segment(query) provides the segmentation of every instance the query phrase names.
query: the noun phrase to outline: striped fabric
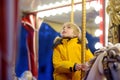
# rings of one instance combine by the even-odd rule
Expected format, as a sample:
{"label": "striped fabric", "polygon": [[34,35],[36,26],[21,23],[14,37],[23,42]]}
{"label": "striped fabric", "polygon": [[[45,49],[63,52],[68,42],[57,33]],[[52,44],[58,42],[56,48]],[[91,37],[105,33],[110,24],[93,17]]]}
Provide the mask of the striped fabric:
{"label": "striped fabric", "polygon": [[38,75],[38,46],[39,48],[38,43],[38,32],[40,28],[40,26],[42,22],[42,20],[39,20],[39,18],[36,19],[36,16],[31,14],[29,15],[28,15],[22,18],[22,23],[24,28],[27,30],[28,34],[26,38],[27,44],[26,43],[27,47],[28,59],[29,70],[32,72],[33,76],[35,76],[37,79]]}

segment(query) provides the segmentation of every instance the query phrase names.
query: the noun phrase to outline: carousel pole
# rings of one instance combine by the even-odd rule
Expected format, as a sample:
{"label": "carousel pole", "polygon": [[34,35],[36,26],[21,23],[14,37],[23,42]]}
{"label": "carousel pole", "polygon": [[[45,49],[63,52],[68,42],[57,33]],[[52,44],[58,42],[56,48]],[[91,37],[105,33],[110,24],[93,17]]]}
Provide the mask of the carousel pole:
{"label": "carousel pole", "polygon": [[74,22],[74,0],[71,0],[71,18],[70,19],[73,24]]}
{"label": "carousel pole", "polygon": [[[85,63],[85,57],[86,43],[86,0],[82,0],[82,41],[81,54],[81,62],[82,64]],[[83,77],[83,71],[81,71],[81,78]],[[83,79],[81,79],[81,80],[82,80]]]}

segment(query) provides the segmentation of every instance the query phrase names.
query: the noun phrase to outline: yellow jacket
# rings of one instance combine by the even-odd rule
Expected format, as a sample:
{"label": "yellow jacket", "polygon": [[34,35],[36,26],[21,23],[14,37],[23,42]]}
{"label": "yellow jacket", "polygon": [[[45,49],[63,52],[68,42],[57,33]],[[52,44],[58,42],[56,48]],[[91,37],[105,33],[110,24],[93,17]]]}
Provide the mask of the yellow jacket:
{"label": "yellow jacket", "polygon": [[[71,38],[73,39],[68,40],[70,39],[62,39],[60,44],[59,44],[54,48],[53,55],[53,64],[54,70],[53,77],[54,75],[54,80],[79,80],[81,79],[80,72],[81,71],[74,71],[74,65],[77,63],[81,63],[81,44],[77,42],[79,41],[78,38]],[[86,49],[85,60],[88,61],[92,58],[93,58],[93,56],[90,50],[88,49]]]}

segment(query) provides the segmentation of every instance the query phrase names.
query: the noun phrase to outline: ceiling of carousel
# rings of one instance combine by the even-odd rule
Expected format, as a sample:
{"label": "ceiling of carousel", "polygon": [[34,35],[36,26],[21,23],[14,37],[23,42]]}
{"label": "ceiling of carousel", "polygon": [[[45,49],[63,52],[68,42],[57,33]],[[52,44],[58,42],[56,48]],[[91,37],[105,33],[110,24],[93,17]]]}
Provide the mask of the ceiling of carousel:
{"label": "ceiling of carousel", "polygon": [[[82,26],[82,0],[35,0],[36,1],[32,0],[28,0],[24,1],[25,0],[19,0],[22,1],[22,6],[19,6],[23,8],[23,9],[28,8],[29,10],[29,7],[38,6],[36,7],[39,11],[39,15],[38,15],[39,17],[44,19],[44,21],[56,23],[59,23],[64,24],[62,23],[67,22],[71,20],[71,13],[72,9],[71,5],[72,1],[74,2],[73,11],[74,9],[74,21],[77,25]],[[99,24],[102,20],[102,17],[101,19],[99,12],[100,14],[100,9],[102,9],[102,5],[100,4],[100,0],[86,0],[86,11],[85,9],[86,13],[85,15],[86,17],[86,25],[87,29],[89,29],[90,32],[92,32],[92,35],[94,31],[99,28]],[[91,30],[92,28],[92,31],[90,31]],[[27,7],[24,7],[25,6]]]}
{"label": "ceiling of carousel", "polygon": [[[56,22],[63,23],[67,21],[70,21],[71,11],[68,9],[71,9],[71,0],[41,0],[41,4],[39,5],[44,9],[41,9],[40,13],[41,11],[41,13],[45,11],[48,11],[47,15],[48,13],[49,15],[44,16],[44,19],[50,21]],[[86,0],[86,16],[87,22],[86,20],[87,24],[86,22],[87,27],[98,27],[98,24],[95,24],[95,20],[97,17],[98,15],[99,17],[99,11],[96,9],[100,8],[98,4],[95,3],[99,0]],[[80,26],[81,26],[82,18],[82,0],[74,0],[74,22]],[[50,12],[50,10],[54,10],[54,14],[52,16],[52,12]],[[55,9],[60,9],[57,11],[55,11]],[[45,8],[43,7],[48,6]],[[70,8],[67,8],[68,7]]]}

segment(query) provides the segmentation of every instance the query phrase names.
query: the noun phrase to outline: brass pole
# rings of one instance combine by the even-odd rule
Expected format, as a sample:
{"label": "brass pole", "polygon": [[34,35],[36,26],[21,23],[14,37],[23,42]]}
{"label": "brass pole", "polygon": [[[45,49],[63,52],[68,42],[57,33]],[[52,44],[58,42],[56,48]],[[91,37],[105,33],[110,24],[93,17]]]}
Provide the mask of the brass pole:
{"label": "brass pole", "polygon": [[[85,63],[85,57],[86,43],[86,0],[82,0],[82,41],[81,54],[81,63]],[[83,77],[83,71],[81,71],[81,77]],[[82,80],[82,79],[81,78],[81,80]]]}
{"label": "brass pole", "polygon": [[74,0],[71,0],[71,15],[70,20],[73,24],[74,22]]}
{"label": "brass pole", "polygon": [[85,61],[85,57],[86,43],[86,0],[82,0],[82,51],[81,49],[82,55],[81,57],[82,61],[80,62],[84,63]]}

